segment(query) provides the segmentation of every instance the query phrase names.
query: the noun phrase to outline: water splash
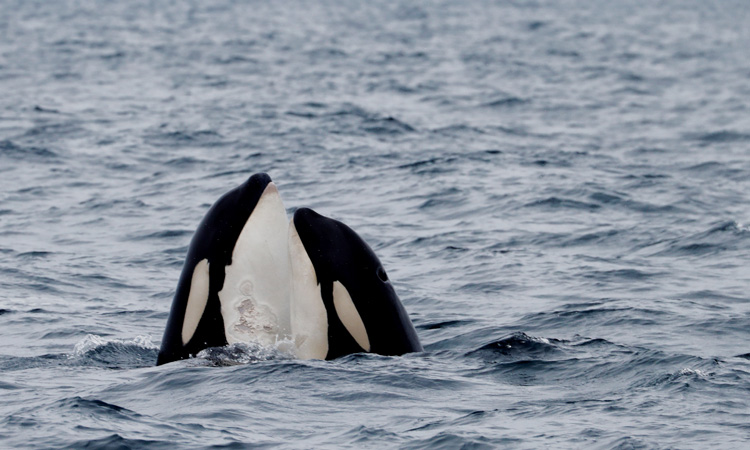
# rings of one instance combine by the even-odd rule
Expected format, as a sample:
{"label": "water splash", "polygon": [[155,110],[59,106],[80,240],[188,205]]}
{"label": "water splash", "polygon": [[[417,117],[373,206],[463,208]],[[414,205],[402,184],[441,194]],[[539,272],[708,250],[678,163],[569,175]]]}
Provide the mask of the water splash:
{"label": "water splash", "polygon": [[213,347],[202,350],[196,356],[196,360],[203,360],[201,361],[192,361],[200,365],[204,363],[211,366],[227,366],[249,364],[263,361],[276,360],[294,359],[292,342],[282,341],[275,347],[264,346],[258,343],[236,343],[222,347]]}
{"label": "water splash", "polygon": [[101,366],[114,369],[119,369],[143,367],[154,365],[159,348],[152,341],[150,336],[137,336],[132,339],[107,339],[97,335],[89,334],[75,345],[73,352],[67,357],[82,365],[88,365]]}

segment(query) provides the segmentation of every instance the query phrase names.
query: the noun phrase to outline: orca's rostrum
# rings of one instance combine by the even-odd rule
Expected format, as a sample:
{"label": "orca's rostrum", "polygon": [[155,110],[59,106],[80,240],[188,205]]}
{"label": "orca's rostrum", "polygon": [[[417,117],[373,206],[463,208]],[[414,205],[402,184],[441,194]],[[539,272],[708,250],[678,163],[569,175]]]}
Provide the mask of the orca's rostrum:
{"label": "orca's rostrum", "polygon": [[156,365],[187,358],[206,348],[250,341],[272,347],[282,340],[291,342],[298,357],[306,359],[331,359],[358,352],[398,355],[423,350],[415,330],[377,257],[368,245],[350,228],[341,222],[322,216],[307,208],[298,209],[289,223],[278,190],[267,174],[255,174],[244,183],[221,197],[209,210],[193,236],[172,305]]}

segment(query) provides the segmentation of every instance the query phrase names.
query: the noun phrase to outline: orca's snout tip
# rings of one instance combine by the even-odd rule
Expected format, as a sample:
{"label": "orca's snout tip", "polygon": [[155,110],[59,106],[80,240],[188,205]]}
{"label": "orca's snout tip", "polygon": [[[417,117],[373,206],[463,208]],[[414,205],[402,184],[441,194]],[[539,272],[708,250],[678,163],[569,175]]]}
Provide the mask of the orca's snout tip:
{"label": "orca's snout tip", "polygon": [[267,184],[272,182],[271,178],[268,174],[264,172],[259,172],[261,173],[257,173],[253,174],[248,178],[247,183],[254,183]]}
{"label": "orca's snout tip", "polygon": [[321,218],[322,216],[313,210],[309,208],[305,207],[301,207],[294,212],[292,221],[297,224],[302,224],[309,225],[317,221],[317,219]]}

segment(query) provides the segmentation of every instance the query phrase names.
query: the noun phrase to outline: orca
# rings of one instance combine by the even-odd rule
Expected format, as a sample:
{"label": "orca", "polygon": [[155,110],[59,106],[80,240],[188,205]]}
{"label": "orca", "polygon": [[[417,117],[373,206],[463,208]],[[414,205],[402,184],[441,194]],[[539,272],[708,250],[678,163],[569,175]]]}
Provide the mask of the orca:
{"label": "orca", "polygon": [[198,227],[192,239],[175,294],[157,360],[157,365],[187,358],[209,347],[219,347],[238,342],[254,341],[267,345],[274,344],[278,336],[289,335],[289,305],[288,298],[290,270],[287,246],[287,221],[286,212],[277,189],[269,176],[262,173],[251,176],[246,182],[227,193],[214,203]]}
{"label": "orca", "polygon": [[289,230],[289,247],[293,279],[290,318],[298,356],[307,359],[332,359],[352,353],[369,352],[384,355],[400,355],[423,350],[415,330],[380,261],[364,240],[348,226],[336,220],[325,217],[308,208],[300,208],[294,214]]}
{"label": "orca", "polygon": [[399,355],[422,350],[417,334],[382,265],[370,247],[350,228],[341,222],[322,216],[307,208],[298,209],[289,223],[278,189],[267,174],[252,175],[246,182],[222,196],[209,210],[193,236],[174,297],[156,365],[188,358],[207,348],[237,343],[258,343],[267,347],[290,341],[297,357],[304,359],[332,359],[352,353],[369,352],[387,355]]}

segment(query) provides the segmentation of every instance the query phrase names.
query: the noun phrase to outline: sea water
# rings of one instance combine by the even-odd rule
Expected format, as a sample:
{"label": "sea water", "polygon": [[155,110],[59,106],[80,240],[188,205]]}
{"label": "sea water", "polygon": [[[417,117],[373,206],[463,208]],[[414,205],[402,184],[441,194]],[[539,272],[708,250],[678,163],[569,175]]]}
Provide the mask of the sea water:
{"label": "sea water", "polygon": [[[750,444],[750,7],[746,1],[377,1],[369,2],[29,1],[0,1],[0,448],[510,448],[744,448]],[[302,205],[347,223],[374,247],[416,327],[426,351],[397,358],[358,353],[333,361],[298,361],[285,352],[252,344],[207,350],[196,358],[155,368],[156,355],[189,241],[205,212],[219,196],[257,172],[268,172],[280,189],[290,214]]]}

